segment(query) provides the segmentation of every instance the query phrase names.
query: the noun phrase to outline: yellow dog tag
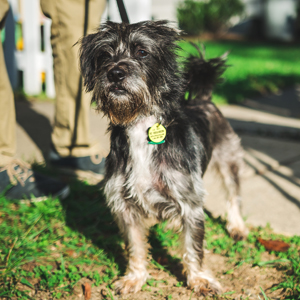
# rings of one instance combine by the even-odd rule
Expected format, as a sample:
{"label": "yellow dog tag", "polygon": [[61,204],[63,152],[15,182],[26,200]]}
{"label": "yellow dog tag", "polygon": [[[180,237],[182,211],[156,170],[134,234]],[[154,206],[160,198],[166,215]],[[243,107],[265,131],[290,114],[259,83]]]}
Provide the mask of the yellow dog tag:
{"label": "yellow dog tag", "polygon": [[159,144],[164,143],[164,140],[166,136],[166,128],[162,125],[158,123],[157,123],[150,127],[148,131],[148,136],[150,140],[149,144]]}

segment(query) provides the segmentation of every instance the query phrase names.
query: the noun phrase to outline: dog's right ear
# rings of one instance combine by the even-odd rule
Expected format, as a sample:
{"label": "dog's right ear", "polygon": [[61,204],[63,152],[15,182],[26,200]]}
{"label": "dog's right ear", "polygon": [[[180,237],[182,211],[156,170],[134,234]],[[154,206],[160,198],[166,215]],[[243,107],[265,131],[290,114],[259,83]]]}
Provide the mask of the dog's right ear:
{"label": "dog's right ear", "polygon": [[97,40],[97,35],[99,35],[99,33],[93,33],[95,34],[90,34],[84,37],[80,40],[78,42],[80,46],[79,52],[80,68],[81,73],[83,77],[83,80],[86,91],[89,92],[93,90],[95,85],[96,65],[96,45],[95,41]]}

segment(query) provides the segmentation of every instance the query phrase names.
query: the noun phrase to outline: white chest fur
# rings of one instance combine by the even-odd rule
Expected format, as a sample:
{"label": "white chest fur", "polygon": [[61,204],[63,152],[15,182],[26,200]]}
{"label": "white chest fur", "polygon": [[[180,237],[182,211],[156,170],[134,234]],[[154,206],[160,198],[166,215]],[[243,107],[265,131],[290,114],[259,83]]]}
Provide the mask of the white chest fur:
{"label": "white chest fur", "polygon": [[130,196],[134,196],[140,204],[144,206],[147,202],[147,199],[145,197],[146,193],[150,190],[152,186],[153,174],[153,164],[151,164],[153,151],[157,145],[148,144],[147,134],[148,128],[154,125],[157,121],[154,116],[149,116],[151,117],[146,117],[140,120],[133,126],[127,130],[127,132],[129,139],[129,148],[130,162],[127,167],[130,175],[126,184],[131,193]]}
{"label": "white chest fur", "polygon": [[150,166],[152,157],[152,153],[154,149],[155,145],[148,144],[148,137],[147,133],[148,129],[156,123],[156,119],[153,115],[149,117],[146,117],[137,122],[135,125],[128,129],[127,133],[129,138],[129,143],[131,162],[131,166],[134,170],[134,172],[141,173],[145,176],[150,172]]}

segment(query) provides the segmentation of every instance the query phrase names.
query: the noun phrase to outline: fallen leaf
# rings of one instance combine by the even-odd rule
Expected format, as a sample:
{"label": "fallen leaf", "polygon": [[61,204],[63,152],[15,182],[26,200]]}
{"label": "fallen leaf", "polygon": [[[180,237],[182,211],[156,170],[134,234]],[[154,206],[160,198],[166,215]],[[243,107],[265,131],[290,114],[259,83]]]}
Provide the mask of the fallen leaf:
{"label": "fallen leaf", "polygon": [[67,255],[68,253],[68,257],[69,256],[73,257],[75,253],[75,251],[73,250],[67,250],[65,251]]}
{"label": "fallen leaf", "polygon": [[89,300],[91,297],[91,286],[87,281],[84,285],[84,292],[85,300]]}
{"label": "fallen leaf", "polygon": [[265,247],[267,251],[273,251],[286,252],[290,247],[290,245],[282,241],[276,240],[275,241],[271,240],[266,240],[259,238],[258,237],[258,242],[264,246]]}

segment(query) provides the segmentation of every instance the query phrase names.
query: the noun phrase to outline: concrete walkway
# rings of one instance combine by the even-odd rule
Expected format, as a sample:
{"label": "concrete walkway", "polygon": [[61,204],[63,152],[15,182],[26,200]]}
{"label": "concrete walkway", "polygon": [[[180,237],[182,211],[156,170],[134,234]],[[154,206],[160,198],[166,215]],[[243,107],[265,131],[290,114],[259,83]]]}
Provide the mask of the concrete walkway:
{"label": "concrete walkway", "polygon": [[[232,105],[221,107],[221,111],[229,120],[240,136],[245,150],[245,159],[246,165],[244,177],[242,182],[243,212],[248,224],[257,226],[269,223],[276,232],[300,235],[300,104],[300,94],[297,87],[275,96],[270,100],[266,97],[259,99],[247,99],[242,107]],[[26,160],[42,162],[48,156],[51,128],[54,116],[54,104],[47,102],[38,102],[30,103],[17,101],[16,106],[18,124],[17,129],[17,156]],[[210,170],[205,176],[206,187],[209,194],[206,201],[206,207],[216,216],[225,214],[225,198],[223,190],[215,175]],[[92,136],[101,141],[104,149],[109,152],[109,137],[106,133],[106,120],[100,115],[91,110],[90,117]],[[281,103],[274,109],[273,103]]]}

